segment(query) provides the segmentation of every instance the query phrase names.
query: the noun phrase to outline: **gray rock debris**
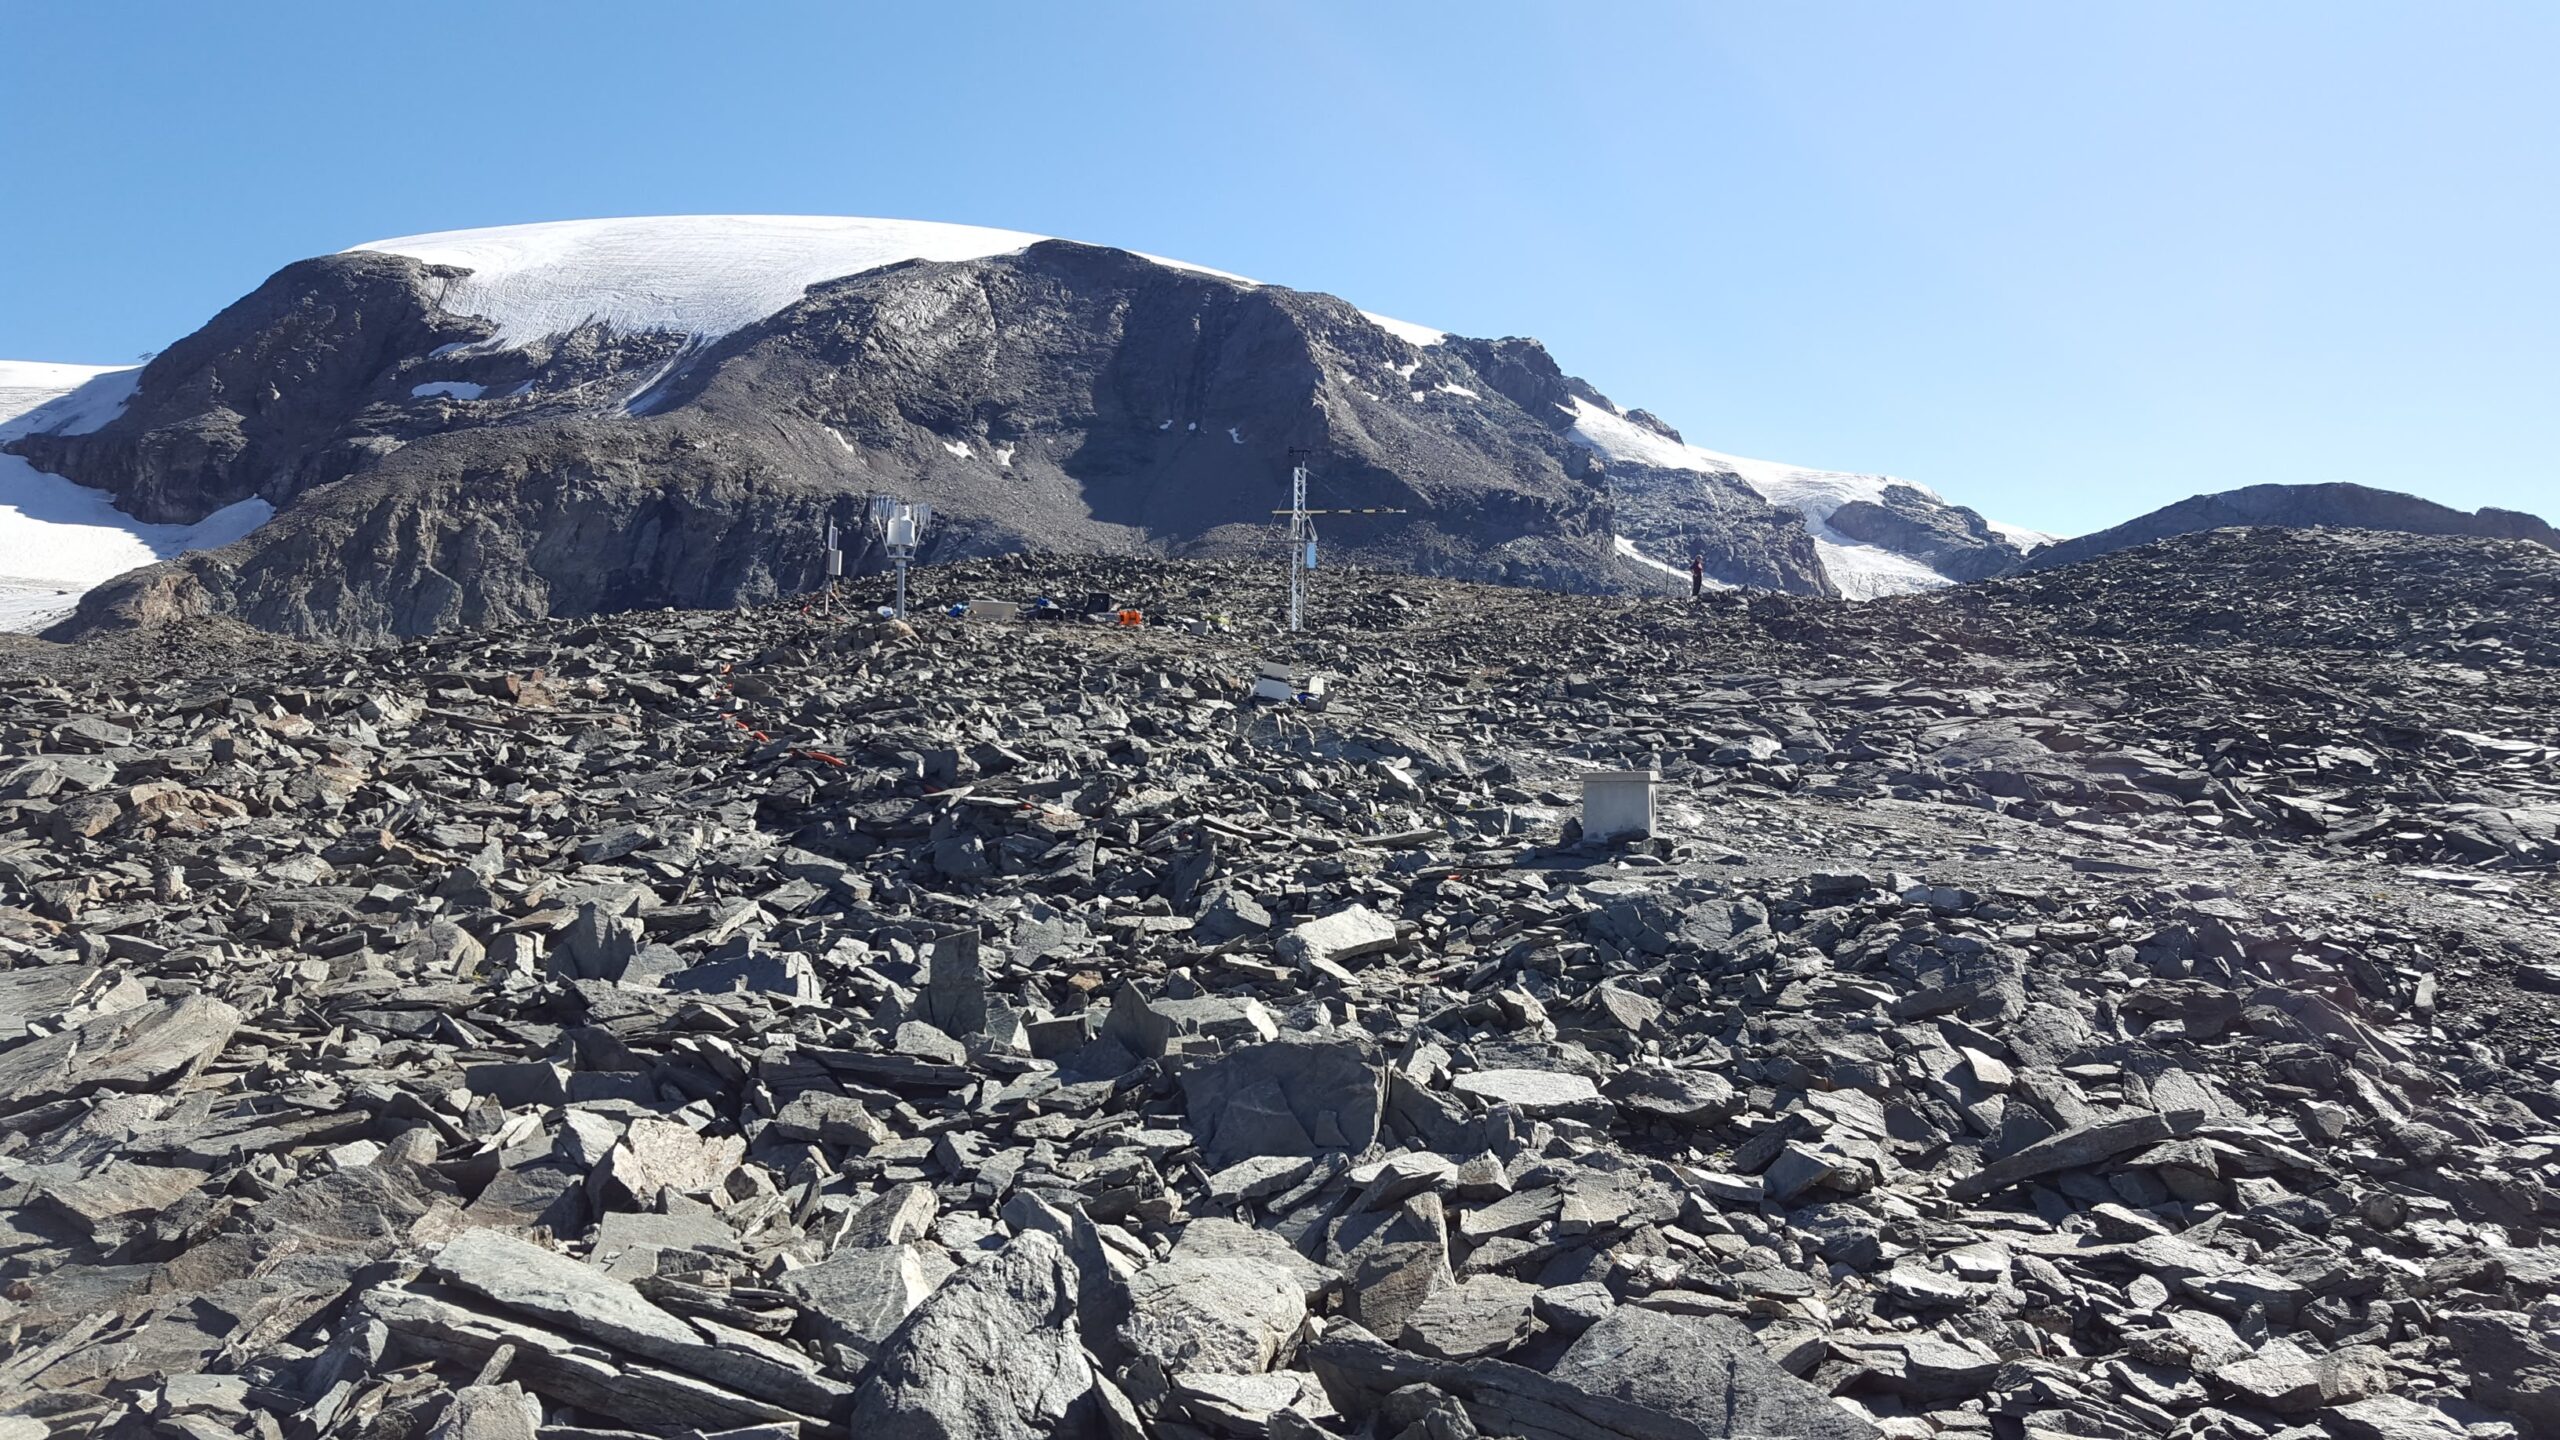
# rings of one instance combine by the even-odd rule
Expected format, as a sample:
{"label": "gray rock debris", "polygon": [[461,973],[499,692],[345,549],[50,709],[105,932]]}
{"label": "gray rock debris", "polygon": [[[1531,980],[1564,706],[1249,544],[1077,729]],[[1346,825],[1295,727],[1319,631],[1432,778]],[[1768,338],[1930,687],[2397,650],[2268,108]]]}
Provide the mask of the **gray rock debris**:
{"label": "gray rock debris", "polygon": [[1618,1306],[1582,1333],[1549,1374],[1592,1393],[1635,1403],[1689,1422],[1711,1436],[1793,1435],[1815,1440],[1858,1440],[1881,1432],[1832,1403],[1829,1398],[1781,1368],[1750,1330],[1723,1316],[1671,1314],[1637,1305]]}
{"label": "gray rock debris", "polygon": [[[1764,598],[1639,607],[1419,581],[1333,581],[1320,640],[1177,626],[838,623],[792,606],[520,626],[356,651],[297,649],[203,625],[0,661],[0,1431],[343,1440],[925,1435],[1694,1437],[1706,1433],[2490,1437],[2552,1429],[2560,1364],[2560,998],[2560,905],[2541,817],[2560,796],[2560,563],[2489,543],[2193,536],[2068,570],[1854,608]],[[920,570],[919,593],[1125,598],[1154,619],[1268,608],[1271,576],[1222,565],[1040,559]],[[1628,847],[1567,842],[1572,776],[1596,766],[1663,773],[1662,833]],[[1322,712],[1246,699],[1264,662],[1335,676]]]}
{"label": "gray rock debris", "polygon": [[1378,1138],[1385,1085],[1374,1047],[1364,1039],[1322,1039],[1285,1036],[1275,1041],[1242,1047],[1182,1075],[1183,1092],[1200,1150],[1210,1164],[1223,1167],[1254,1156],[1363,1151]]}

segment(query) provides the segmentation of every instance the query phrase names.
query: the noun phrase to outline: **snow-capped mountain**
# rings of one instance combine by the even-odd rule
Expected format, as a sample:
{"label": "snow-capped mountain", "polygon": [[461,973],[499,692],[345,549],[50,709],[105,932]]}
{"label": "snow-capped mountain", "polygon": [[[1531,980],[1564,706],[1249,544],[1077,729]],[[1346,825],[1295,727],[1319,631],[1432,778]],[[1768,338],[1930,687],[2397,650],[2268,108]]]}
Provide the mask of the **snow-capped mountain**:
{"label": "snow-capped mountain", "polygon": [[[94,376],[34,407],[0,434],[0,498],[124,536],[90,549],[81,582],[104,580],[103,567],[162,557],[83,605],[83,626],[189,611],[225,612],[280,629],[368,635],[643,604],[726,604],[810,585],[820,557],[805,538],[885,489],[934,503],[944,555],[1017,546],[1248,554],[1270,546],[1269,512],[1293,448],[1315,450],[1324,504],[1398,506],[1411,516],[1335,528],[1336,554],[1423,571],[1576,588],[1662,588],[1683,582],[1692,551],[1721,583],[1856,596],[1937,584],[2015,563],[2018,538],[1914,485],[1742,460],[1685,445],[1671,429],[1567,376],[1535,341],[1464,338],[1197,265],[981,227],[849,218],[726,216],[560,222],[400,237],[292,265],[139,370]],[[0,531],[0,574],[41,545]],[[79,376],[25,377],[28,393]]]}

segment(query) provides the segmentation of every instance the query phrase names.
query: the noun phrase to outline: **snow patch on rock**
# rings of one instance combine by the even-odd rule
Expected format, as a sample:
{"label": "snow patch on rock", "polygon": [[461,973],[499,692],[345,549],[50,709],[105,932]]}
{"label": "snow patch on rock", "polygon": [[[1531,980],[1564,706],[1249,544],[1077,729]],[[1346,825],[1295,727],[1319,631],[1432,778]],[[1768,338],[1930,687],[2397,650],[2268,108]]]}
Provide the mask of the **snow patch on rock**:
{"label": "snow patch on rock", "polygon": [[2023,551],[2030,552],[2043,546],[2056,543],[2065,537],[1995,520],[1985,520],[1993,531],[2017,546]]}
{"label": "snow patch on rock", "polygon": [[104,376],[120,373],[133,367],[99,366],[62,363],[0,360],[0,426],[61,398]]}
{"label": "snow patch on rock", "polygon": [[1826,524],[1814,526],[1816,548],[1825,570],[1845,599],[1860,600],[1944,587],[1955,582],[1913,558],[1879,546],[1852,541],[1831,530]]}
{"label": "snow patch on rock", "polygon": [[[1688,570],[1680,566],[1665,562],[1643,553],[1634,540],[1622,535],[1613,537],[1613,547],[1616,554],[1649,569],[1664,574],[1685,585],[1691,579]],[[1705,589],[1722,590],[1739,588],[1710,574],[1705,577]]]}
{"label": "snow patch on rock", "polygon": [[[126,571],[192,550],[215,548],[241,538],[272,516],[274,507],[260,498],[237,502],[192,525],[148,524],[119,511],[109,495],[38,469],[23,457],[0,453],[0,632],[38,630],[70,613],[83,593]],[[140,367],[110,367],[0,360],[0,441],[32,434],[87,434],[121,414],[139,379]]]}
{"label": "snow patch on rock", "polygon": [[13,361],[0,361],[0,440],[28,434],[82,435],[94,432],[120,415],[138,385],[142,368]]}
{"label": "snow patch on rock", "polygon": [[216,548],[242,538],[274,515],[272,505],[254,497],[217,511],[193,525],[147,524],[117,509],[109,495],[39,470],[20,456],[0,455],[0,632],[37,630],[69,613],[84,592],[126,571],[189,551]]}
{"label": "snow patch on rock", "polygon": [[1800,511],[1811,523],[1822,524],[1841,506],[1857,499],[1880,503],[1887,486],[1903,485],[1934,498],[1941,498],[1928,487],[1893,477],[1818,470],[1717,452],[1669,438],[1577,396],[1570,407],[1574,417],[1572,436],[1607,458],[1659,468],[1735,474],[1771,503]]}

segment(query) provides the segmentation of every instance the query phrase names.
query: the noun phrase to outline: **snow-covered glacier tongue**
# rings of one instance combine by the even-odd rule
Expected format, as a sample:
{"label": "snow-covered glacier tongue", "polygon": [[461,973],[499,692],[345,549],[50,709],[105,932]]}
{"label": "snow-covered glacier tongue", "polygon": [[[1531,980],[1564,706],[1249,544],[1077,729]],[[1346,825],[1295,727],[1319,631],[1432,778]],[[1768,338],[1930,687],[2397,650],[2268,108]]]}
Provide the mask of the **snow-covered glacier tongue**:
{"label": "snow-covered glacier tongue", "polygon": [[1623,411],[1601,397],[1576,393],[1567,406],[1573,438],[1605,462],[1619,502],[1622,528],[1638,546],[1649,542],[1668,561],[1702,524],[1702,498],[1710,481],[1739,482],[1770,504],[1803,518],[1824,575],[1837,593],[1852,600],[1916,591],[2001,573],[2052,536],[1986,519],[1967,507],[1952,505],[1928,487],[1894,477],[1823,470],[1726,454],[1686,443],[1677,432],[1645,413]]}

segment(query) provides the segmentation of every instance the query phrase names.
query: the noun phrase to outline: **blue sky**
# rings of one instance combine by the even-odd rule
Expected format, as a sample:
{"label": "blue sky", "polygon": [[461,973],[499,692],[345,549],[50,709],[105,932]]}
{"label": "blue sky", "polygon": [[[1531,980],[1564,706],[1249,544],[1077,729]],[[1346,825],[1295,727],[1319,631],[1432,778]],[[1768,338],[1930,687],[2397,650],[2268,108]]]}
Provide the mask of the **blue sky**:
{"label": "blue sky", "polygon": [[2560,6],[2541,3],[1743,4],[1307,3],[673,4],[642,0],[62,4],[0,0],[0,124],[14,199],[0,228],[0,357],[108,363],[167,344],[291,259],[395,234],[545,219],[678,212],[869,214],[993,224],[1136,248],[1348,297],[1370,309],[1472,334],[1530,334],[1623,404],[1650,407],[1707,447],[1812,465],[1908,475],[1999,518],[2064,532],[2095,528],[2196,491],[2264,481],[2358,480],[2461,504],[2560,510],[2560,38]]}

